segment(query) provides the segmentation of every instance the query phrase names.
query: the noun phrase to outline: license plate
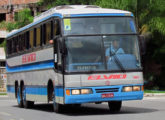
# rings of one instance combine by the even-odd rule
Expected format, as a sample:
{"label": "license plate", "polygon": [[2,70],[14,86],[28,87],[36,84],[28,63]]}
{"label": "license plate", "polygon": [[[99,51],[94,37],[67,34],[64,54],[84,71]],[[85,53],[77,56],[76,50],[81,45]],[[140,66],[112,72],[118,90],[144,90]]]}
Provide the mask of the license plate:
{"label": "license plate", "polygon": [[114,93],[109,93],[105,94],[102,94],[102,98],[113,98],[114,97]]}

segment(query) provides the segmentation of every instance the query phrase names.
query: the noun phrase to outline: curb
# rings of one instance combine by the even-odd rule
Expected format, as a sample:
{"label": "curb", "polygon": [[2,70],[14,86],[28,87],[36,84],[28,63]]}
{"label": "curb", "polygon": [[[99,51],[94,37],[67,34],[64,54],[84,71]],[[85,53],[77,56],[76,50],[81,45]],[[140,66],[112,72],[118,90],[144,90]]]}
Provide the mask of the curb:
{"label": "curb", "polygon": [[150,97],[157,96],[157,97],[161,96],[165,96],[165,93],[144,93],[144,97]]}

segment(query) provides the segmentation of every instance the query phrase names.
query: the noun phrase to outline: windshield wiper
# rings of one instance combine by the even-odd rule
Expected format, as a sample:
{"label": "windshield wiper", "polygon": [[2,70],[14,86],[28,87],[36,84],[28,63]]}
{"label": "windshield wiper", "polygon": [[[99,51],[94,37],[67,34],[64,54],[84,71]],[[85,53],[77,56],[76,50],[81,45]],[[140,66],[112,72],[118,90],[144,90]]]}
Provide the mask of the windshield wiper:
{"label": "windshield wiper", "polygon": [[114,57],[114,60],[117,65],[118,65],[122,72],[126,72],[126,71],[122,64],[116,55],[112,56]]}
{"label": "windshield wiper", "polygon": [[116,53],[112,53],[111,47],[112,49],[111,42],[110,44],[110,57],[113,56],[114,58],[115,63],[116,63],[121,70],[122,72],[126,72],[125,68],[124,67],[116,55]]}

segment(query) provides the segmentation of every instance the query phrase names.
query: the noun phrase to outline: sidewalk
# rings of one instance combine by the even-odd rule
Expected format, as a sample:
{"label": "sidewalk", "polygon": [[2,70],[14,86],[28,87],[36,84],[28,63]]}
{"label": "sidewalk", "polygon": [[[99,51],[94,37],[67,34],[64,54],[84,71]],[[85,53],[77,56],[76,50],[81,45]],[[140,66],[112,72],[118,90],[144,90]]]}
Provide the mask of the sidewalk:
{"label": "sidewalk", "polygon": [[157,96],[157,97],[161,96],[165,96],[165,93],[144,93],[144,97],[150,97]]}

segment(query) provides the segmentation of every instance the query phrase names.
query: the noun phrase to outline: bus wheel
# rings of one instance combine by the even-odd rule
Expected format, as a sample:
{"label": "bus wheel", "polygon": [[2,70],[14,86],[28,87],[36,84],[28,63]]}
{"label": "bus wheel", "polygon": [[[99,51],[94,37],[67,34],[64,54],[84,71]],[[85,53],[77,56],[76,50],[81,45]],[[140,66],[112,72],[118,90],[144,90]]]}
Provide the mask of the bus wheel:
{"label": "bus wheel", "polygon": [[21,97],[21,91],[19,87],[17,87],[17,100],[18,106],[22,108],[23,106],[23,101]]}
{"label": "bus wheel", "polygon": [[35,103],[31,101],[27,101],[26,98],[26,91],[25,87],[23,87],[22,96],[23,100],[23,104],[24,108],[31,108],[34,104]]}
{"label": "bus wheel", "polygon": [[63,110],[60,109],[62,109],[62,105],[58,103],[56,103],[54,91],[53,93],[53,97],[52,95],[53,101],[53,108],[54,112],[59,113]]}
{"label": "bus wheel", "polygon": [[122,101],[112,101],[108,102],[108,105],[111,113],[112,112],[113,113],[121,111],[120,110],[122,105]]}

